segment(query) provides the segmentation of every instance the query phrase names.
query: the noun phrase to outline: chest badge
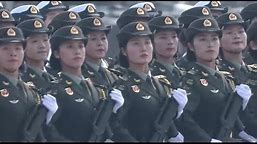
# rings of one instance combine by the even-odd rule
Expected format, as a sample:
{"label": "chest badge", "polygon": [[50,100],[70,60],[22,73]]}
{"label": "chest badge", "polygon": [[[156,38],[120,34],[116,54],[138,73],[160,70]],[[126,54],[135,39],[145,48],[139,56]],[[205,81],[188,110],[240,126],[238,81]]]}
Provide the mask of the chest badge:
{"label": "chest badge", "polygon": [[143,99],[150,99],[152,97],[150,96],[142,96]]}
{"label": "chest badge", "polygon": [[69,95],[73,95],[74,94],[71,88],[69,87],[67,88],[65,88],[66,93]]}
{"label": "chest badge", "polygon": [[134,86],[131,86],[133,91],[136,93],[139,93],[140,92],[140,88],[136,85],[132,85]]}
{"label": "chest badge", "polygon": [[8,97],[9,95],[9,93],[7,89],[4,89],[0,90],[2,96],[4,97]]}
{"label": "chest badge", "polygon": [[208,86],[208,83],[206,79],[200,79],[201,84],[204,86]]}
{"label": "chest badge", "polygon": [[218,93],[219,91],[219,89],[215,89],[217,90],[209,90],[213,93]]}

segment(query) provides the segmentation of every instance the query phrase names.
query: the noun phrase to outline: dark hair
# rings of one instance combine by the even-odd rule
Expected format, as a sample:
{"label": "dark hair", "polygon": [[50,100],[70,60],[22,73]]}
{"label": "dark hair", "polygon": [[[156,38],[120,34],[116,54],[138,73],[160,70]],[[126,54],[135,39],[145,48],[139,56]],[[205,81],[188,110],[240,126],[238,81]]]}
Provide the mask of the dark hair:
{"label": "dark hair", "polygon": [[55,57],[54,52],[55,51],[59,51],[59,47],[63,41],[61,38],[55,38],[55,42],[53,43],[51,43],[51,47],[52,51],[49,62],[51,68],[55,70],[60,71],[62,70],[61,65],[60,59]]}

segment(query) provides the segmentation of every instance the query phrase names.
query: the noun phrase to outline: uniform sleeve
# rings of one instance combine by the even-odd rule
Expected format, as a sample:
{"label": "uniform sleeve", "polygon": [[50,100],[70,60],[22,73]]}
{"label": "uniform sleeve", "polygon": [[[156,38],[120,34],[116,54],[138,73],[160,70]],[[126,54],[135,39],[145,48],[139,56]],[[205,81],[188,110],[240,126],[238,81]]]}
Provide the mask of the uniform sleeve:
{"label": "uniform sleeve", "polygon": [[198,91],[193,80],[187,77],[183,77],[182,79],[182,83],[183,87],[187,92],[188,96],[188,101],[186,107],[185,105],[184,111],[179,122],[178,121],[180,129],[181,127],[181,132],[184,136],[186,141],[210,141],[211,139],[211,138],[206,131],[202,129],[194,119],[193,116],[200,102],[200,97],[198,93],[197,95],[197,91]]}

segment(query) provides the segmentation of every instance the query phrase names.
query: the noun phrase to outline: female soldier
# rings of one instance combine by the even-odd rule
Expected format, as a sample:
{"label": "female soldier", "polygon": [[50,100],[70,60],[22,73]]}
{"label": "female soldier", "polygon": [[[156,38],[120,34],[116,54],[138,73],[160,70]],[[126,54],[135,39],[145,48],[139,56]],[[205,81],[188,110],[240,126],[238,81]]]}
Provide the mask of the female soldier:
{"label": "female soldier", "polygon": [[111,85],[117,78],[117,76],[106,68],[102,66],[102,61],[105,57],[108,49],[108,44],[107,35],[111,29],[111,27],[109,26],[105,26],[100,17],[91,17],[83,19],[76,24],[78,26],[82,29],[84,34],[88,37],[88,42],[86,46],[86,56],[85,63],[83,66],[83,75],[87,77],[91,78],[94,83],[104,85]]}
{"label": "female soldier", "polygon": [[[243,60],[243,52],[246,48],[247,44],[247,39],[246,30],[249,23],[244,21],[239,13],[228,13],[224,14],[217,18],[219,25],[222,29],[223,34],[221,40],[221,57],[222,59],[219,64],[221,70],[227,71],[231,73],[234,78],[235,83],[239,84],[240,83],[244,83],[250,86],[254,95],[250,100],[246,110],[240,113],[240,117],[245,126],[245,130],[256,137],[257,135],[257,112],[256,108],[257,100],[256,94],[257,95],[256,87],[257,83],[257,67],[253,65],[246,65]],[[248,139],[248,141],[251,141],[252,137],[248,135],[244,134],[244,132],[239,133],[240,131],[235,130],[234,137],[240,136],[243,139]]]}
{"label": "female soldier", "polygon": [[[170,88],[173,88],[164,76],[152,77],[148,65],[152,59],[153,46],[152,45],[152,33],[146,23],[142,22],[132,22],[122,28],[117,36],[121,49],[120,58],[121,66],[128,68],[123,78],[118,81],[116,86],[121,90],[125,100],[124,106],[117,115],[114,116],[112,123],[114,134],[113,141],[149,141],[147,142],[156,141],[175,141],[183,141],[183,137],[177,130],[173,122],[175,116],[179,117],[187,101],[186,92],[182,89],[173,90],[173,97],[171,97]],[[162,120],[167,114],[169,119],[168,124],[159,123],[158,119],[159,117],[167,107],[161,110],[161,106],[165,105],[164,101],[168,99],[173,99],[167,104],[171,107],[168,108],[169,114],[165,113],[161,118]],[[157,139],[153,136],[159,132],[163,135]]]}
{"label": "female soldier", "polygon": [[[56,114],[55,120],[53,121],[53,125],[49,127],[51,139],[53,141],[104,141],[107,137],[102,134],[106,129],[106,127],[98,127],[96,120],[100,120],[93,117],[100,116],[98,112],[116,112],[122,105],[124,101],[120,91],[114,88],[110,93],[102,92],[102,89],[97,89],[91,82],[89,78],[85,79],[82,75],[81,68],[85,58],[85,46],[87,41],[79,27],[70,25],[72,26],[65,26],[55,31],[50,40],[52,51],[53,52],[50,59],[50,63],[53,69],[60,71],[58,79],[53,85],[52,94],[56,97],[59,108]],[[103,107],[101,108],[99,103],[105,100],[106,104],[110,102],[109,98],[114,99],[115,103],[114,107],[110,107],[111,109]],[[107,126],[109,117],[104,117],[102,126]],[[91,135],[95,135],[100,136],[96,139],[91,139]],[[95,127],[101,130],[100,135],[98,135],[100,131],[96,131]],[[111,97],[104,97],[108,93]]]}
{"label": "female soldier", "polygon": [[26,37],[25,60],[24,71],[22,74],[22,79],[26,82],[30,82],[34,84],[38,89],[46,89],[49,85],[51,80],[53,80],[53,77],[47,73],[44,66],[46,62],[50,47],[49,38],[50,31],[49,30],[46,26],[43,20],[39,19],[32,19],[24,21],[18,25],[16,26],[19,27],[23,32],[25,39]]}
{"label": "female soldier", "polygon": [[173,17],[165,16],[159,16],[154,18],[148,22],[149,26],[154,33],[154,52],[156,59],[154,59],[151,65],[151,71],[153,75],[165,75],[169,81],[171,83],[175,86],[178,87],[180,82],[180,79],[182,74],[180,69],[176,66],[174,56],[176,55],[177,51],[178,41],[178,37],[181,27],[178,23]]}
{"label": "female soldier", "polygon": [[[188,56],[195,60],[192,69],[187,72],[183,77],[182,85],[187,91],[189,95],[188,103],[185,108],[180,123],[181,132],[184,134],[186,141],[203,141],[214,142],[230,140],[229,135],[236,122],[239,121],[238,116],[238,112],[241,107],[245,108],[251,95],[251,90],[247,85],[241,84],[236,86],[235,90],[239,97],[233,91],[233,81],[226,78],[231,77],[230,73],[219,71],[216,67],[215,61],[219,53],[221,30],[220,30],[216,20],[212,18],[205,19],[205,17],[192,22],[187,30],[187,37],[186,37],[189,49],[188,50]],[[240,98],[238,104],[234,107],[228,107],[236,98]],[[240,97],[242,97],[243,101],[242,103]],[[225,73],[227,77],[223,77]],[[230,115],[227,118],[226,114]]]}
{"label": "female soldier", "polygon": [[[24,55],[24,37],[21,30],[15,27],[6,27],[0,29],[0,82],[0,112],[1,116],[0,123],[0,141],[26,141],[32,139],[27,139],[24,129],[27,128],[23,126],[29,121],[28,117],[31,117],[31,113],[34,109],[38,107],[38,103],[41,101],[37,93],[33,91],[31,86],[26,85],[19,77],[19,68],[22,63]],[[47,124],[49,123],[53,115],[56,111],[58,107],[56,101],[54,97],[50,95],[44,95],[44,97],[42,100],[43,105],[49,110],[47,114]],[[42,141],[44,139],[37,139],[38,141]]]}

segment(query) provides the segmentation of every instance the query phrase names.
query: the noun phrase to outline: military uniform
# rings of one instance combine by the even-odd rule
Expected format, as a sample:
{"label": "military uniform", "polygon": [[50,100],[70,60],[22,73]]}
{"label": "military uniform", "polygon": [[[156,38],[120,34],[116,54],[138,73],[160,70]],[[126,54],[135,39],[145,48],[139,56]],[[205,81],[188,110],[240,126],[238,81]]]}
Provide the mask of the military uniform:
{"label": "military uniform", "polygon": [[209,7],[212,13],[213,17],[217,18],[219,15],[223,14],[228,12],[228,7],[226,7],[222,6],[220,1],[201,1],[197,2],[194,6],[194,7],[205,6]]}
{"label": "military uniform", "polygon": [[0,9],[0,27],[11,26],[15,26],[15,21],[14,17],[10,14],[9,10],[5,9],[1,8],[3,9]]}
{"label": "military uniform", "polygon": [[256,38],[257,34],[256,36],[257,28],[257,22],[252,22],[254,23],[251,23],[249,27],[248,27],[246,32],[247,36],[247,39],[248,47],[244,54],[244,62],[247,64],[257,64],[257,59],[256,54],[257,56],[257,50],[255,50],[252,48],[251,47],[250,42],[252,42],[256,43],[255,40],[256,42]]}
{"label": "military uniform", "polygon": [[36,18],[43,19],[43,16],[41,15],[39,10],[36,5],[23,5],[19,6],[11,10],[11,14],[14,18],[16,22],[16,24],[18,24],[25,20],[32,19]]}
{"label": "military uniform", "polygon": [[244,20],[245,21],[250,20],[251,22],[251,23],[257,20],[254,20],[256,16],[257,10],[256,11],[257,5],[257,3],[255,2],[252,3],[246,6],[241,10],[240,14]]}
{"label": "military uniform", "polygon": [[72,11],[78,13],[81,18],[82,19],[90,17],[100,17],[100,18],[104,17],[105,13],[104,15],[104,12],[101,12],[97,11],[97,10],[94,4],[92,3],[85,3],[87,4],[82,4],[71,8],[67,11]]}

